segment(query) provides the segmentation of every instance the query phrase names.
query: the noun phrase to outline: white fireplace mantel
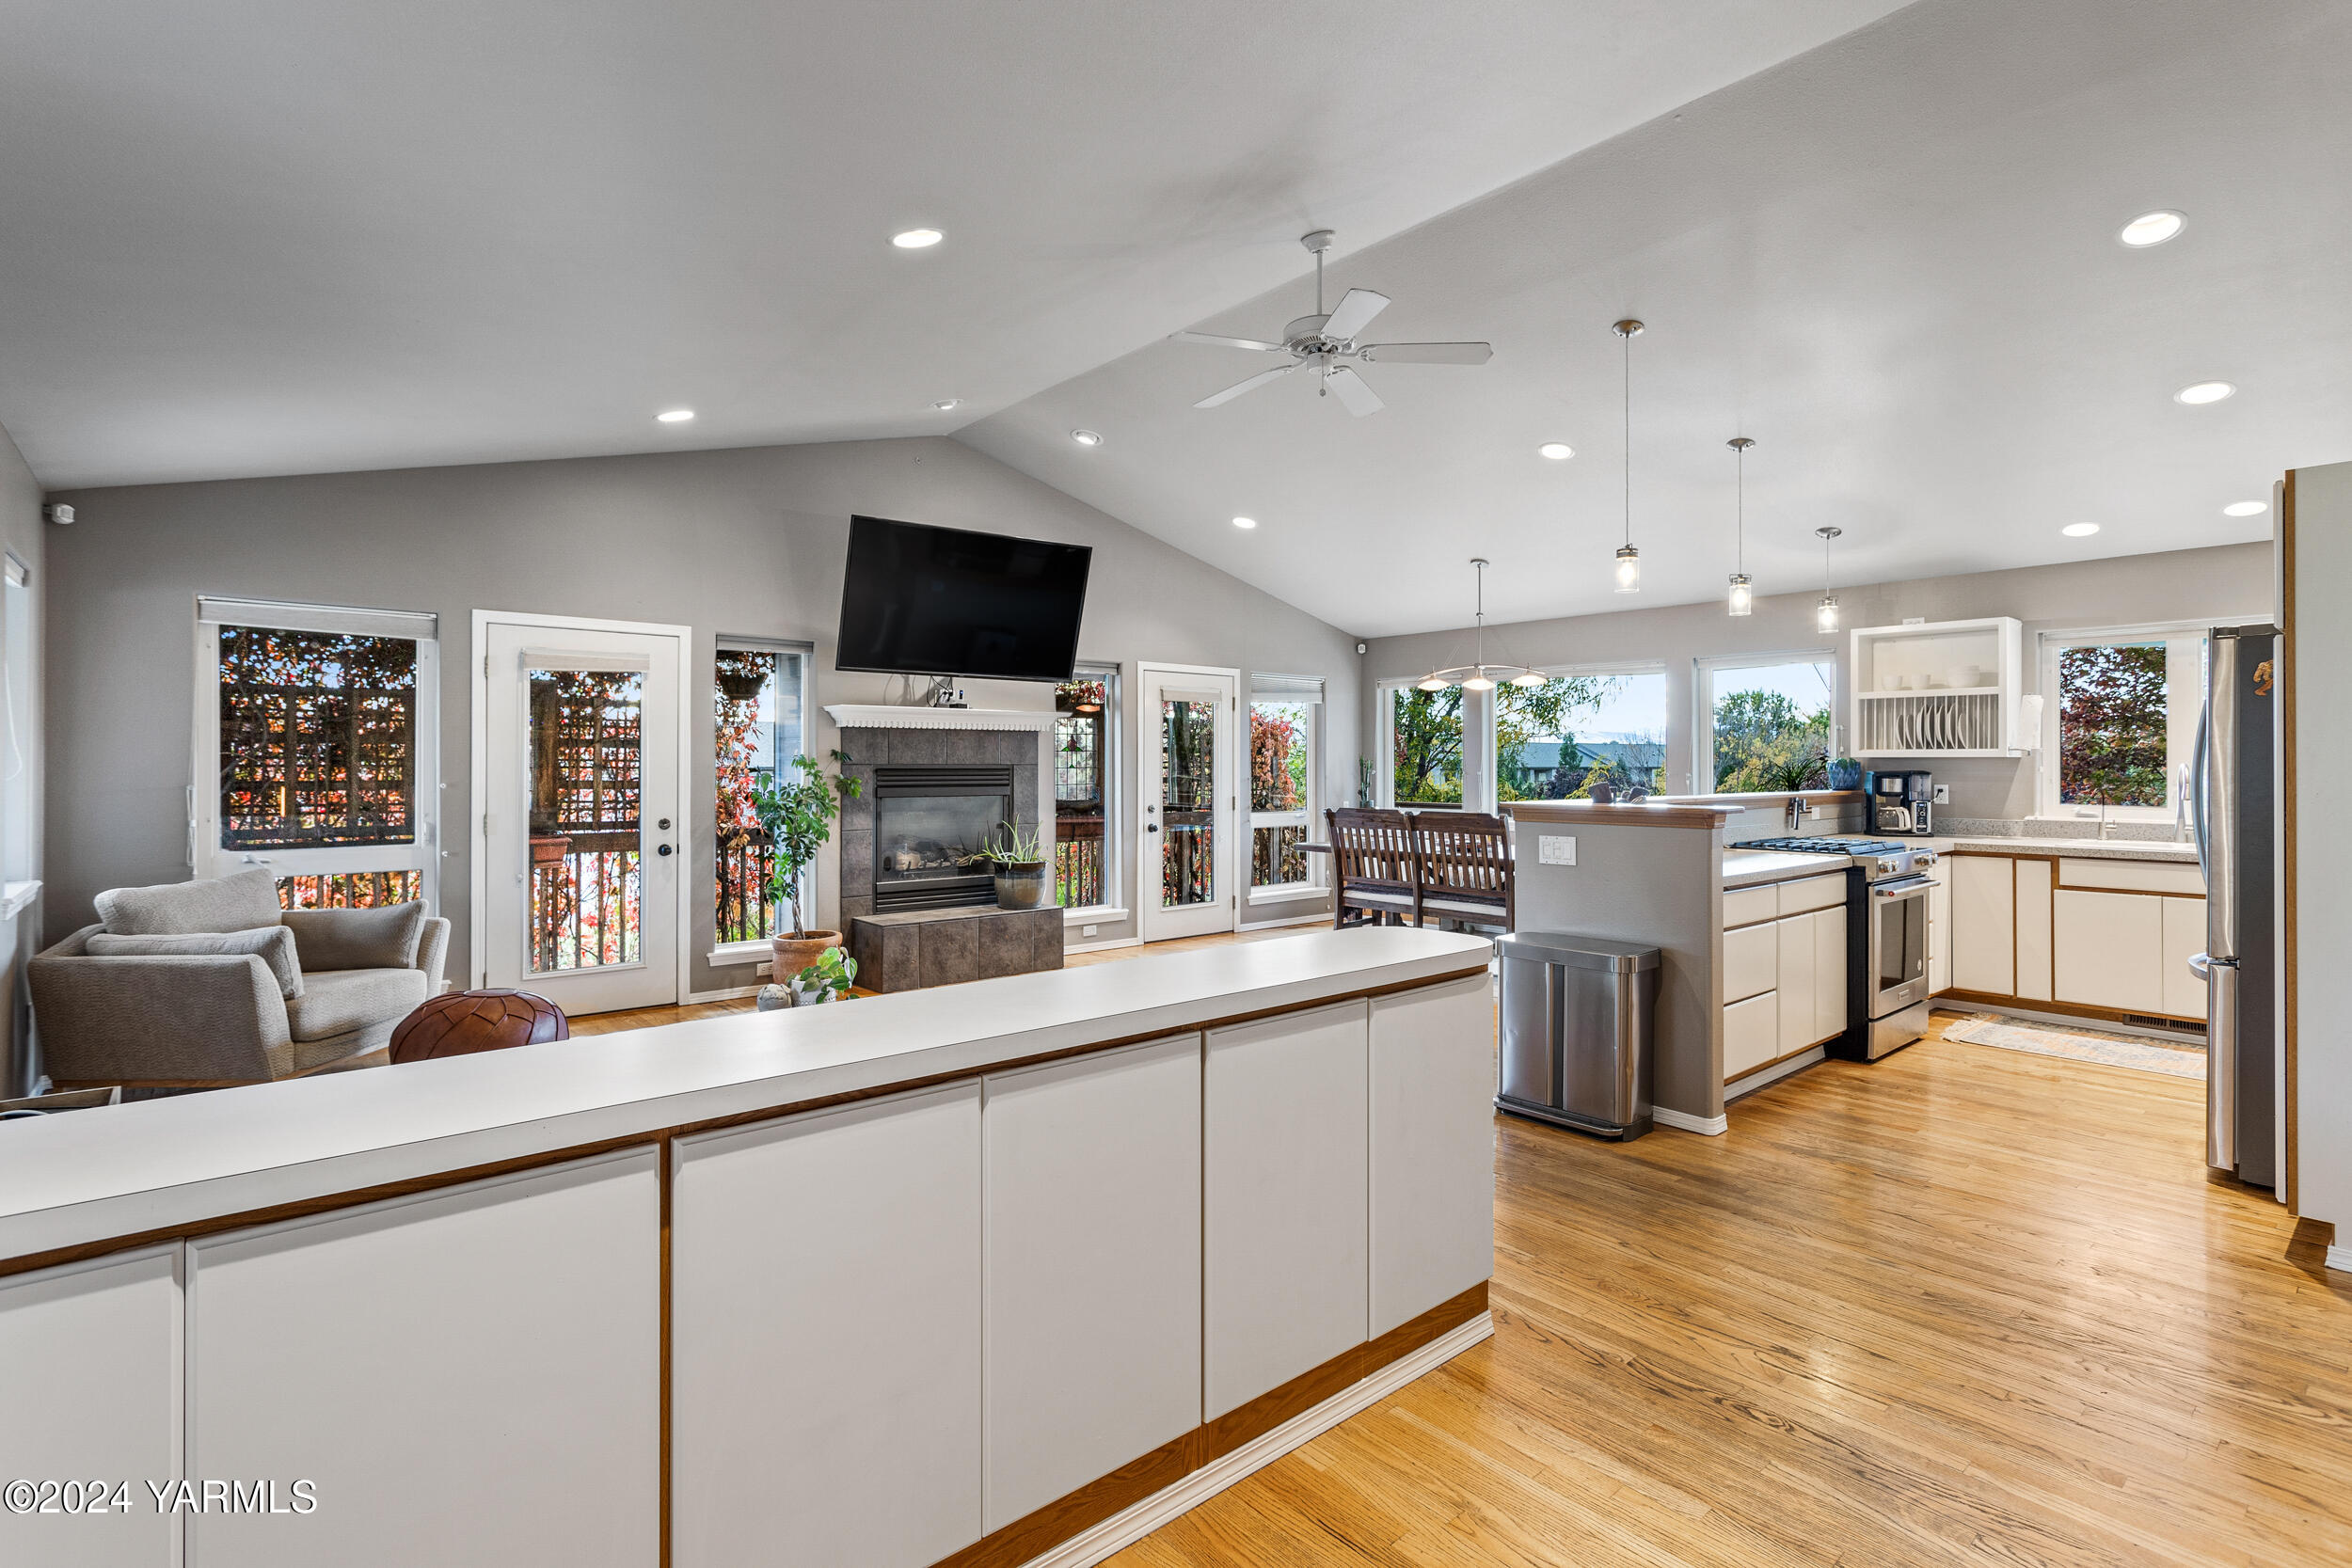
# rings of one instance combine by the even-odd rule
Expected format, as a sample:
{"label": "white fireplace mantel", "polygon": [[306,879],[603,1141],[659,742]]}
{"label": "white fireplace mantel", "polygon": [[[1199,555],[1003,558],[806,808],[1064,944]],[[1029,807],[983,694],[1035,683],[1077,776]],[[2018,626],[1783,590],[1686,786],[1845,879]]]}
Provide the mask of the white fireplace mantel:
{"label": "white fireplace mantel", "polygon": [[1041,735],[1049,733],[1058,716],[1055,711],[1007,710],[876,705],[826,705],[823,710],[839,728],[893,728],[966,730],[1025,731]]}

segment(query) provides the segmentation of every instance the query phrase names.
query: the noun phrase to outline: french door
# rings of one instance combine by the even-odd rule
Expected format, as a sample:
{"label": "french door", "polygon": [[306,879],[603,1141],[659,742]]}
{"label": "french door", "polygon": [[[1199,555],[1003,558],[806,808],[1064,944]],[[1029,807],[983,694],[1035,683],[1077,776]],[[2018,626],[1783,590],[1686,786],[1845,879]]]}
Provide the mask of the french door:
{"label": "french door", "polygon": [[685,629],[477,612],[477,643],[484,658],[477,691],[476,953],[486,984],[541,993],[571,1014],[673,1004],[681,997],[686,846],[680,760]]}
{"label": "french door", "polygon": [[1146,942],[1232,930],[1236,926],[1238,889],[1235,877],[1241,768],[1236,740],[1239,672],[1232,670],[1144,664],[1139,666],[1141,746],[1138,875],[1139,931]]}

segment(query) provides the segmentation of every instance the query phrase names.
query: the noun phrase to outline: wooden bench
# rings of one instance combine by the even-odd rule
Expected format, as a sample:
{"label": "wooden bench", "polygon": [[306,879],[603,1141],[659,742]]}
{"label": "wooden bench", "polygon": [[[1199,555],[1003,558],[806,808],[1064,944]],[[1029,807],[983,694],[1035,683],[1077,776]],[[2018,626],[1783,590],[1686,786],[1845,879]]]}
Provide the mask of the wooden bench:
{"label": "wooden bench", "polygon": [[1515,919],[1515,879],[1505,823],[1491,814],[1441,811],[1408,813],[1391,809],[1337,808],[1325,812],[1334,864],[1334,927],[1365,918],[1422,927],[1432,919],[1512,928]]}

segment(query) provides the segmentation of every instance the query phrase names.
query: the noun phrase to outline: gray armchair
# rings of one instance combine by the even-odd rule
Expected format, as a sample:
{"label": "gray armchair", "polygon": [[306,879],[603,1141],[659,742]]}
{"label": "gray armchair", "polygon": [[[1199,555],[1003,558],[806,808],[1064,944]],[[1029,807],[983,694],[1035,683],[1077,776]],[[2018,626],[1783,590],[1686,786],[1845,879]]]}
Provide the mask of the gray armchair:
{"label": "gray armchair", "polygon": [[101,922],[77,931],[33,958],[27,967],[44,1064],[56,1085],[225,1086],[374,1065],[384,1060],[393,1027],[439,987],[450,922],[426,916],[421,902],[365,910],[279,911],[272,873],[259,869],[221,879],[109,891],[95,900]]}

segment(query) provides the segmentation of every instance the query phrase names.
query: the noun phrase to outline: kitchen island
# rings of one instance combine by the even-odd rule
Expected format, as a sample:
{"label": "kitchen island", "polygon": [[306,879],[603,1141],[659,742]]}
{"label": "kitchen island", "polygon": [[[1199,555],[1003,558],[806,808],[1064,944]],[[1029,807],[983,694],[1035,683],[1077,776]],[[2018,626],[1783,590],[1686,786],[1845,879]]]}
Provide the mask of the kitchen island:
{"label": "kitchen island", "polygon": [[1483,939],[1372,928],[1290,939],[160,1101],[0,1128],[0,1473],[124,1480],[238,1477],[291,1510],[0,1516],[0,1560],[160,1564],[657,1563],[1014,1564],[1126,1541],[1490,1333],[1492,1016]]}

